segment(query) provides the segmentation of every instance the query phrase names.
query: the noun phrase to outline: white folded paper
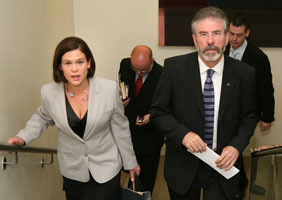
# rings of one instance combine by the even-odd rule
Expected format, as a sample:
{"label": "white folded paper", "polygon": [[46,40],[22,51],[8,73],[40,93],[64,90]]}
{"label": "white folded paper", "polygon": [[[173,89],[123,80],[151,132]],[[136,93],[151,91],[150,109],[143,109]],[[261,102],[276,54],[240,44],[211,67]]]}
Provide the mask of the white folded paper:
{"label": "white folded paper", "polygon": [[205,152],[199,153],[201,152],[193,153],[188,150],[186,150],[193,154],[206,163],[222,175],[227,179],[231,178],[232,177],[238,173],[240,171],[235,167],[233,166],[232,168],[227,171],[223,169],[218,168],[215,163],[215,162],[219,156],[218,154],[213,151],[208,147],[207,147]]}

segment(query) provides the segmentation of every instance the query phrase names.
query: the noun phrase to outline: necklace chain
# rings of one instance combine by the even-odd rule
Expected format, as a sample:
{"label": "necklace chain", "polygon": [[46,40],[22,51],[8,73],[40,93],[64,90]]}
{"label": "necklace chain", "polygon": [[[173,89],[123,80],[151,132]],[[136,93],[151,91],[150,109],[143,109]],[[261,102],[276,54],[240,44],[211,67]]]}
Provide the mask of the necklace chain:
{"label": "necklace chain", "polygon": [[[66,93],[69,93],[69,96],[73,98],[75,97],[75,93],[70,91],[68,87],[66,85],[65,87]],[[80,100],[83,101],[87,101],[88,100],[88,88],[86,88],[83,90],[84,91],[82,92],[87,94],[87,96],[84,97]]]}

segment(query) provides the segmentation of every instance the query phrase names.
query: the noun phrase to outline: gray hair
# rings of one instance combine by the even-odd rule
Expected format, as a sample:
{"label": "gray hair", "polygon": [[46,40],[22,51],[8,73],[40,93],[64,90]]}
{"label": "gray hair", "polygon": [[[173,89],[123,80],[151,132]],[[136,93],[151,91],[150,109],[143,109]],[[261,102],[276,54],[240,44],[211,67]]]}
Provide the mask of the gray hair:
{"label": "gray hair", "polygon": [[225,34],[228,30],[228,20],[227,16],[224,11],[216,7],[215,7],[209,6],[211,7],[206,7],[201,9],[196,13],[191,22],[191,26],[192,34],[196,34],[196,27],[198,22],[204,19],[209,18],[214,18],[221,19],[223,23]]}

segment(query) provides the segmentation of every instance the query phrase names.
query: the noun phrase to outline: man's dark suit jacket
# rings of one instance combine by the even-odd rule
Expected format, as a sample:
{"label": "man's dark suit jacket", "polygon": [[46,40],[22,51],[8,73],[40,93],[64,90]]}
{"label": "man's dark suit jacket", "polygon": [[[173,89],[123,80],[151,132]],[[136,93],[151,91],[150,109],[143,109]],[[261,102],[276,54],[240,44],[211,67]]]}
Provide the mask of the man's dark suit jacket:
{"label": "man's dark suit jacket", "polygon": [[131,63],[130,58],[126,58],[121,61],[120,67],[119,74],[121,74],[121,81],[125,81],[125,84],[129,85],[129,94],[130,100],[129,104],[125,108],[125,114],[129,120],[131,133],[132,137],[133,146],[136,153],[141,155],[159,153],[161,147],[164,141],[163,137],[152,123],[149,122],[148,124],[141,126],[136,126],[136,119],[138,115],[142,117],[147,114],[149,114],[149,111],[152,100],[158,81],[163,69],[159,64],[155,62],[142,87],[136,98],[135,95],[135,72],[131,68]]}
{"label": "man's dark suit jacket", "polygon": [[[257,106],[259,117],[260,115],[260,119],[264,122],[270,123],[270,122],[274,121],[274,107],[275,103],[274,96],[274,90],[272,82],[272,77],[269,59],[268,58],[260,49],[252,44],[253,43],[248,42],[247,46],[244,53],[241,61],[246,63],[254,67],[255,68],[256,80],[257,101],[258,107]],[[230,47],[230,45],[228,45],[225,52],[226,55],[229,55]]]}
{"label": "man's dark suit jacket", "polygon": [[[169,187],[179,194],[184,194],[190,187],[197,173],[199,165],[199,159],[193,155],[181,144],[184,137],[188,132],[192,131],[196,133],[202,138],[204,133],[204,110],[201,81],[198,59],[198,52],[170,58],[165,60],[164,70],[161,76],[156,90],[151,109],[152,121],[166,138],[165,177]],[[230,145],[239,150],[240,154],[235,166],[241,169],[242,152],[249,142],[250,137],[252,136],[257,122],[256,108],[254,104],[255,88],[255,76],[253,68],[244,63],[225,56],[218,120],[217,141],[217,153],[221,154],[223,148]],[[238,174],[228,180],[220,175],[220,182],[227,196],[232,199],[236,193],[236,190],[239,178]]]}

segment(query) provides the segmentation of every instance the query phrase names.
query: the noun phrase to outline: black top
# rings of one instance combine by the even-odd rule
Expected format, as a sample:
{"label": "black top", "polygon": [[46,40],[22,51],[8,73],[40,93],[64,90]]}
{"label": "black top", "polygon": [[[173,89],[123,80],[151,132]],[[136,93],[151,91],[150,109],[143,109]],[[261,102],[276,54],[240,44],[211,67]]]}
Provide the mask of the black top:
{"label": "black top", "polygon": [[68,100],[67,96],[65,96],[66,102],[66,108],[68,121],[69,125],[75,134],[76,133],[79,137],[83,138],[85,130],[87,119],[87,115],[88,111],[87,111],[82,119],[79,118],[73,110]]}
{"label": "black top", "polygon": [[[268,58],[266,54],[257,47],[252,44],[249,40],[247,46],[245,50],[241,61],[247,63],[255,69],[256,81],[256,92],[257,108],[258,114],[260,118],[263,122],[270,123],[274,121],[275,102],[274,95],[274,89],[272,81],[272,76],[270,63]],[[230,44],[226,48],[225,53],[228,57],[230,49]]]}

